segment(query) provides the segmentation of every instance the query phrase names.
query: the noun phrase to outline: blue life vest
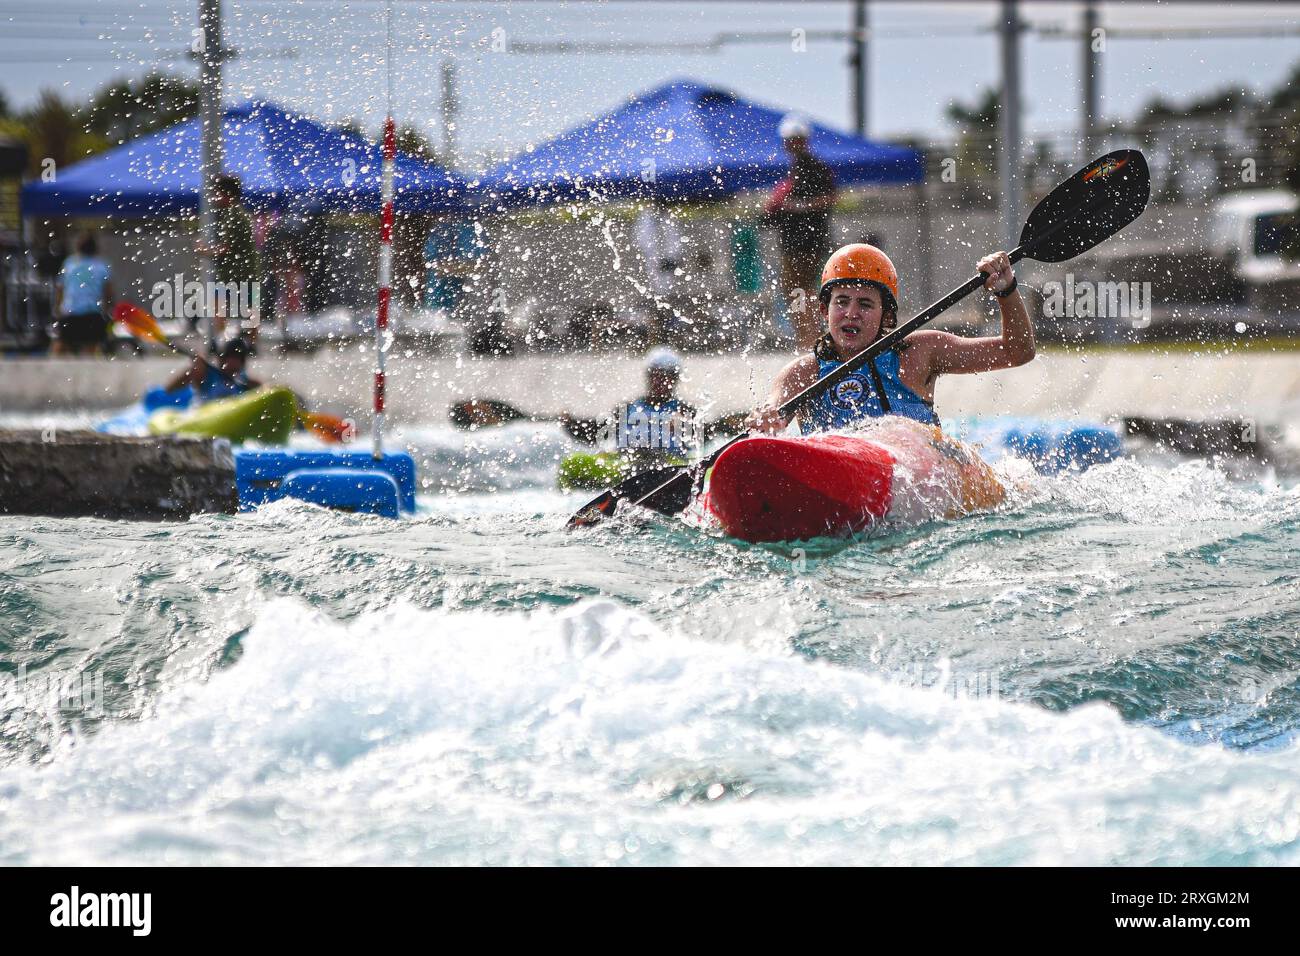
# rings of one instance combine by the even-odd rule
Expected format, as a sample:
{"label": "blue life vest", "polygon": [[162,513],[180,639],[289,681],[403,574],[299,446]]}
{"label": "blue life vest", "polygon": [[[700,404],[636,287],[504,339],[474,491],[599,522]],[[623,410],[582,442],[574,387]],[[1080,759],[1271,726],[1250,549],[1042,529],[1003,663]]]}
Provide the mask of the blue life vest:
{"label": "blue life vest", "polygon": [[619,448],[627,450],[642,449],[673,455],[687,454],[687,446],[692,443],[693,435],[694,410],[676,398],[654,404],[645,397],[628,403],[619,409],[616,423],[616,443]]}
{"label": "blue life vest", "polygon": [[210,367],[205,370],[204,378],[198,389],[199,398],[205,401],[239,395],[249,391],[251,387],[248,383],[245,375],[241,372],[233,383]]}
{"label": "blue life vest", "polygon": [[[938,425],[939,421],[931,403],[925,401],[901,381],[899,374],[900,360],[896,350],[890,350],[872,360],[886,393],[889,409],[887,413],[882,405],[869,370],[864,366],[825,391],[799,414],[801,433],[845,428],[862,419],[890,414],[911,418],[929,424]],[[819,378],[825,376],[844,363],[838,361],[818,359]]]}

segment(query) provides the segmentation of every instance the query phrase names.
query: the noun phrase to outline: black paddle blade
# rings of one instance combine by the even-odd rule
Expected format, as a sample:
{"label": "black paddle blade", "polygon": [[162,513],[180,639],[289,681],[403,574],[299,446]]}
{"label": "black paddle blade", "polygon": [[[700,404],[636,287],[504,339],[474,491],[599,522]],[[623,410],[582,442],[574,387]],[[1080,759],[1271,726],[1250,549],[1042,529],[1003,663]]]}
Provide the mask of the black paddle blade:
{"label": "black paddle blade", "polygon": [[1146,161],[1140,150],[1124,149],[1115,151],[1093,161],[1057,187],[1034,208],[1021,232],[1020,242],[1025,257],[1043,262],[1062,262],[1073,258],[1112,236],[1136,219],[1146,207],[1150,194],[1150,177]]}
{"label": "black paddle blade", "polygon": [[613,490],[608,489],[599,496],[587,504],[572,516],[566,524],[566,529],[570,529],[593,526],[605,518],[613,515],[617,508],[619,497]]}
{"label": "black paddle blade", "polygon": [[683,474],[690,474],[689,466],[671,465],[648,470],[638,471],[622,481],[617,487],[616,491],[620,497],[642,504],[638,499],[656,492],[666,483]]}
{"label": "black paddle blade", "polygon": [[666,466],[636,473],[625,479],[612,489],[608,489],[580,509],[567,523],[566,528],[588,527],[614,514],[621,500],[632,500],[635,504],[666,514],[677,514],[689,504],[693,487],[692,472],[684,466]]}
{"label": "black paddle blade", "polygon": [[493,399],[468,399],[453,404],[449,410],[449,418],[454,427],[465,430],[475,427],[488,427],[502,425],[528,417],[525,413],[506,402]]}
{"label": "black paddle blade", "polygon": [[688,507],[694,494],[695,474],[693,470],[681,470],[680,472],[660,484],[639,498],[634,498],[634,503],[638,506],[650,509],[665,515],[677,515]]}

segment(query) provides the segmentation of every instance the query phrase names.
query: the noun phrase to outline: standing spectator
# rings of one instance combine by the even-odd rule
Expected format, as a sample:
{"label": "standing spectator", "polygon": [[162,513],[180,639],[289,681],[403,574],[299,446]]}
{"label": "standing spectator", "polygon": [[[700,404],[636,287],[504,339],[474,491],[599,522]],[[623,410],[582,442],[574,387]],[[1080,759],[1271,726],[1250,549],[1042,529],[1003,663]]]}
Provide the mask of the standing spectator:
{"label": "standing spectator", "polygon": [[643,207],[635,219],[633,230],[634,240],[643,258],[648,285],[654,295],[665,296],[676,291],[685,272],[687,251],[684,234],[672,215],[670,202],[661,197],[655,197],[653,203]]}
{"label": "standing spectator", "polygon": [[426,309],[443,309],[450,313],[462,304],[467,286],[481,267],[481,260],[486,252],[486,240],[481,224],[453,216],[440,216],[435,221],[426,239],[424,247],[425,281],[423,305]]}
{"label": "standing spectator", "polygon": [[820,270],[831,251],[830,212],[836,198],[834,175],[829,166],[812,154],[809,148],[810,126],[802,117],[790,114],[783,119],[779,128],[783,144],[791,159],[791,174],[774,188],[761,222],[777,228],[781,241],[783,293],[789,306],[796,347],[801,353],[810,350],[821,334],[820,318],[816,308]]}
{"label": "standing spectator", "polygon": [[107,341],[108,324],[105,313],[112,307],[113,299],[109,266],[98,255],[97,241],[92,233],[86,232],[78,238],[73,255],[64,260],[55,293],[56,337],[52,350],[55,355],[101,354]]}
{"label": "standing spectator", "polygon": [[673,216],[670,201],[657,195],[651,204],[643,206],[633,224],[633,239],[643,259],[648,290],[653,300],[650,304],[651,323],[650,334],[652,342],[659,343],[668,340],[668,328],[672,323],[673,311],[679,304],[679,294],[686,285],[686,258],[688,253],[683,232]]}
{"label": "standing spectator", "polygon": [[469,348],[474,354],[493,355],[513,354],[514,345],[508,326],[508,307],[498,281],[492,278],[494,264],[490,255],[489,237],[481,222],[452,214],[435,215],[425,240],[423,252],[425,279],[422,301],[423,309],[445,312],[448,317],[461,321],[465,331]]}
{"label": "standing spectator", "polygon": [[[691,236],[683,229],[678,215],[673,211],[681,205],[668,196],[656,195],[651,204],[642,207],[633,225],[632,236],[643,260],[651,302],[651,339],[655,342],[671,342],[685,348],[706,347],[705,341],[716,332],[716,316],[711,313],[712,294],[723,291],[715,287],[718,278],[714,270],[714,256],[699,234]],[[702,310],[699,303],[710,300],[708,310]]]}
{"label": "standing spectator", "polygon": [[307,243],[303,236],[303,226],[300,220],[290,215],[279,218],[268,230],[260,254],[265,277],[261,291],[259,319],[263,322],[279,322],[282,328],[287,317],[306,311],[304,302],[306,283],[302,262]]}
{"label": "standing spectator", "polygon": [[[256,349],[261,270],[260,257],[254,241],[251,217],[241,204],[242,187],[238,179],[230,175],[220,175],[216,180],[213,204],[215,223],[215,245],[209,249],[201,240],[198,250],[212,257],[215,282],[228,286],[233,283],[239,291],[239,300],[252,302],[252,315],[240,316],[241,334],[255,354]],[[228,316],[219,299],[217,313],[214,317],[214,326],[220,326]]]}
{"label": "standing spectator", "polygon": [[301,233],[303,243],[298,256],[298,262],[303,274],[303,310],[309,314],[315,315],[323,311],[338,299],[333,298],[338,283],[332,280],[331,266],[337,267],[337,260],[332,258],[331,239],[328,220],[325,214],[317,212],[306,216]]}

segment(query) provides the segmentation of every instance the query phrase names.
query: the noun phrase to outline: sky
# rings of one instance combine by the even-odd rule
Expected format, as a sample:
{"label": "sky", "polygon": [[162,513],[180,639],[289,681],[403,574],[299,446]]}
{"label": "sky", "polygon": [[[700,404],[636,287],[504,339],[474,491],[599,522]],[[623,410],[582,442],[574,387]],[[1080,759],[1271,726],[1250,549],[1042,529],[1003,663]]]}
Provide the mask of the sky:
{"label": "sky", "polygon": [[[610,2],[393,2],[394,115],[441,145],[440,98],[442,62],[453,62],[460,102],[455,139],[464,166],[526,148],[619,105],[631,94],[680,76],[711,83],[767,104],[799,111],[836,127],[852,127],[848,42],[817,34],[851,27],[850,3]],[[1102,114],[1109,118],[1129,118],[1156,95],[1177,103],[1230,87],[1265,91],[1279,84],[1300,62],[1300,3],[1110,3],[1101,4],[1101,24],[1108,30],[1102,60]],[[241,53],[225,70],[225,100],[265,98],[324,121],[357,120],[373,134],[383,121],[386,78],[384,0],[222,0],[226,42]],[[184,56],[198,22],[197,3],[100,0],[0,0],[0,86],[13,107],[26,107],[46,87],[79,102],[113,78],[138,76],[155,66],[195,76],[198,68]],[[998,3],[873,3],[871,9],[869,135],[941,141],[954,135],[945,111],[953,101],[973,103],[983,89],[999,83]],[[1079,126],[1081,40],[1051,34],[1079,28],[1081,3],[1023,3],[1020,15],[1031,25],[1022,42],[1025,130],[1035,135],[1072,136]],[[619,52],[518,52],[520,44],[621,43]],[[1195,31],[1201,35],[1134,36],[1135,31]],[[792,31],[806,31],[806,50],[793,50]],[[629,44],[654,45],[652,50],[627,51]]]}

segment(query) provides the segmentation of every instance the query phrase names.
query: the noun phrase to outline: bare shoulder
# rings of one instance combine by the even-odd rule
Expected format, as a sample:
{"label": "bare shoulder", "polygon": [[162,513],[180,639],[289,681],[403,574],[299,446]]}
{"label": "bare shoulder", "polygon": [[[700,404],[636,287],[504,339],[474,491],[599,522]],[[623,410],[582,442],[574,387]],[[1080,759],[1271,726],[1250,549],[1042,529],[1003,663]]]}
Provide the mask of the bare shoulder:
{"label": "bare shoulder", "polygon": [[817,361],[810,353],[798,357],[790,362],[778,373],[778,377],[785,378],[794,375],[811,373],[815,375],[817,368]]}
{"label": "bare shoulder", "polygon": [[928,366],[934,364],[936,358],[940,358],[945,354],[961,349],[969,340],[955,334],[938,330],[919,330],[906,338],[903,351],[910,352],[913,361],[919,361]]}
{"label": "bare shoulder", "polygon": [[796,385],[803,387],[815,381],[818,376],[818,367],[816,359],[811,355],[803,355],[789,363],[777,374],[777,382],[786,385]]}

